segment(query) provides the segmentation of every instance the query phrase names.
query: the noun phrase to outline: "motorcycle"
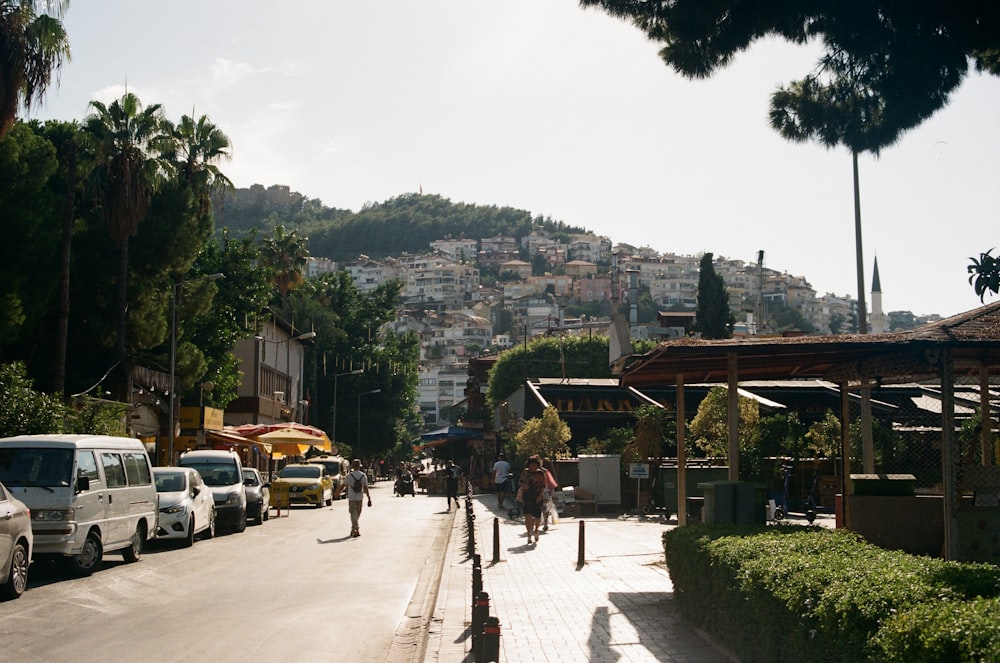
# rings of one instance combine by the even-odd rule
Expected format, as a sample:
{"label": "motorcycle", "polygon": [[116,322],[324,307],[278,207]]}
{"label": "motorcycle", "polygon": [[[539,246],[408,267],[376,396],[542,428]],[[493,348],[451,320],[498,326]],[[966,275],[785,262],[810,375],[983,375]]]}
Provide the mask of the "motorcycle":
{"label": "motorcycle", "polygon": [[408,472],[403,472],[396,480],[394,484],[394,494],[400,496],[408,495],[415,496],[415,489],[412,475]]}
{"label": "motorcycle", "polygon": [[669,519],[671,514],[669,506],[660,503],[660,498],[656,489],[657,480],[655,477],[650,484],[650,496],[646,503],[642,504],[639,508],[640,514],[647,517],[656,514],[662,515],[663,518]]}

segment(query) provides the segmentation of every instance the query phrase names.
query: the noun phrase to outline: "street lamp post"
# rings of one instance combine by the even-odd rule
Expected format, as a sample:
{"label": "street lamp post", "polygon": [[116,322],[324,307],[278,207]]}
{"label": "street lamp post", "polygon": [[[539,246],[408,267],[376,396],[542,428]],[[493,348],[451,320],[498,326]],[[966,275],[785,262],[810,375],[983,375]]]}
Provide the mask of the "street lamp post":
{"label": "street lamp post", "polygon": [[347,375],[357,375],[363,373],[363,369],[355,369],[350,371],[337,374],[335,374],[334,379],[333,404],[332,412],[333,416],[331,436],[333,443],[336,444],[337,440],[336,434],[337,412],[337,381],[339,377]]}
{"label": "street lamp post", "polygon": [[361,423],[360,415],[361,411],[361,399],[363,396],[380,393],[382,389],[375,389],[365,392],[359,393],[357,399],[357,427],[356,450],[355,457],[359,458],[363,457],[360,451]]}
{"label": "street lamp post", "polygon": [[[183,285],[183,280],[179,279],[174,282],[172,289],[170,352],[169,380],[168,447],[167,465],[171,465],[173,461],[173,455],[176,435],[175,392],[176,350],[178,319],[177,310],[180,289]],[[225,273],[215,273],[199,277],[200,279],[213,281],[225,278]]]}

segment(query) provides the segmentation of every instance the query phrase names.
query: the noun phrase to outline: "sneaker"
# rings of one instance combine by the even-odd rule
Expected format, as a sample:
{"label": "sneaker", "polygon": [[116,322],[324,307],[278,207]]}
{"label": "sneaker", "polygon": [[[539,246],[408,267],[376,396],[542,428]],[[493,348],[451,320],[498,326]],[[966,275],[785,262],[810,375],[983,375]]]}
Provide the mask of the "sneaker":
{"label": "sneaker", "polygon": [[546,525],[543,525],[542,530],[547,532],[548,530],[548,524],[544,524]]}

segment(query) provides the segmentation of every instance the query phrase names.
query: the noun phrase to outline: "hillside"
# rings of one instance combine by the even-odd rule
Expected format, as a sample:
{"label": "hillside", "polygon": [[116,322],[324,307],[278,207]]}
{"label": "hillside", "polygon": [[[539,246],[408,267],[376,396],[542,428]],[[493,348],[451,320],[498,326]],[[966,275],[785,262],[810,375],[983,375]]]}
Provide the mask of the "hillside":
{"label": "hillside", "polygon": [[369,205],[356,212],[326,207],[319,201],[308,198],[283,186],[254,186],[248,189],[238,189],[215,201],[217,233],[227,227],[233,236],[241,236],[252,231],[265,236],[279,223],[308,236],[310,254],[338,261],[352,260],[362,253],[373,258],[427,251],[431,241],[448,237],[484,238],[500,235],[519,238],[532,230],[542,229],[554,233],[582,233],[587,231],[546,217],[532,217],[530,212],[513,208],[453,202],[439,195],[405,194],[378,204]]}

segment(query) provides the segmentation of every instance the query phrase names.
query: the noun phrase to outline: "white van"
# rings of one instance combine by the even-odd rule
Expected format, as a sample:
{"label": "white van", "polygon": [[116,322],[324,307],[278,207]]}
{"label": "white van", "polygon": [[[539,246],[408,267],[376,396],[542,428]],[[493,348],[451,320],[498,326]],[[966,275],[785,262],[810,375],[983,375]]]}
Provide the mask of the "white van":
{"label": "white van", "polygon": [[132,438],[90,435],[52,435],[22,436],[0,439],[0,480],[16,498],[25,503],[31,511],[35,555],[65,556],[78,575],[89,575],[99,568],[106,552],[121,551],[127,562],[139,561],[146,541],[153,538],[157,529],[158,502],[149,459],[142,441]]}
{"label": "white van", "polygon": [[178,462],[178,466],[196,469],[213,495],[218,523],[236,532],[243,532],[246,528],[247,504],[240,456],[233,451],[221,450],[193,450],[182,453]]}

